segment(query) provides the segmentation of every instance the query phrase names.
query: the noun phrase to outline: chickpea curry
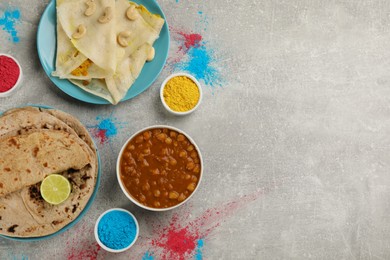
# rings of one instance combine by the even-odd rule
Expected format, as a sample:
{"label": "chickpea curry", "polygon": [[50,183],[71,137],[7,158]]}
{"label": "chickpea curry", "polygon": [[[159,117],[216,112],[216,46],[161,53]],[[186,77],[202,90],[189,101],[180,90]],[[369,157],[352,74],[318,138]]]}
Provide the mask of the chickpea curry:
{"label": "chickpea curry", "polygon": [[176,131],[165,128],[155,128],[157,129],[146,130],[140,133],[129,141],[123,152],[120,162],[120,175],[122,183],[130,195],[143,205],[153,208],[166,208],[174,206],[187,199],[195,189],[198,184],[201,172],[201,165],[199,155],[195,147],[186,136]]}

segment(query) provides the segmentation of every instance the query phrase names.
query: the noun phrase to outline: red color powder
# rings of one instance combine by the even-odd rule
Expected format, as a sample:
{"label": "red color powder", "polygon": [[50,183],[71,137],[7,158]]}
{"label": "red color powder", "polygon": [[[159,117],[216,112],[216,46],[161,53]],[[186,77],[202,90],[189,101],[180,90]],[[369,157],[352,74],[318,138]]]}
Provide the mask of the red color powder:
{"label": "red color powder", "polygon": [[92,133],[98,140],[99,138],[100,144],[103,144],[107,142],[108,140],[108,138],[106,134],[107,130],[103,129],[94,128],[93,130],[92,128]]}
{"label": "red color powder", "polygon": [[[151,251],[157,252],[156,248],[160,248],[163,252],[159,252],[159,257],[163,260],[179,260],[190,259],[196,253],[197,243],[198,239],[204,239],[231,216],[236,214],[239,209],[247,206],[250,202],[254,201],[264,194],[269,192],[269,188],[263,190],[259,190],[253,193],[243,196],[238,199],[228,202],[217,207],[208,209],[202,214],[193,220],[188,222],[190,215],[188,212],[176,213],[172,216],[169,226],[159,230],[159,229],[153,230],[160,236],[157,238],[152,240],[151,245],[156,249],[148,250]],[[187,222],[184,227],[178,222]]]}
{"label": "red color powder", "polygon": [[197,244],[197,240],[200,239],[199,231],[196,229],[192,231],[190,226],[184,227],[175,224],[177,220],[178,216],[174,215],[171,222],[168,228],[164,228],[162,235],[157,239],[152,241],[152,246],[157,246],[163,249],[163,251],[161,255],[161,259],[165,260],[172,259],[183,260],[189,258],[196,248]]}
{"label": "red color powder", "polygon": [[196,48],[200,46],[200,43],[202,39],[202,36],[199,34],[187,34],[183,32],[179,32],[177,33],[184,37],[184,45],[186,48],[186,50],[189,50],[191,48]]}
{"label": "red color powder", "polygon": [[1,55],[3,56],[0,56],[0,93],[5,92],[9,90],[13,87],[14,87],[18,79],[20,74],[20,70],[18,65],[17,64],[12,58],[5,56]]}
{"label": "red color powder", "polygon": [[185,53],[188,52],[189,49],[193,48],[197,48],[199,47],[202,40],[202,35],[195,33],[188,33],[182,32],[178,32],[176,33],[184,37],[184,41],[182,46],[179,47],[179,51],[184,51]]}

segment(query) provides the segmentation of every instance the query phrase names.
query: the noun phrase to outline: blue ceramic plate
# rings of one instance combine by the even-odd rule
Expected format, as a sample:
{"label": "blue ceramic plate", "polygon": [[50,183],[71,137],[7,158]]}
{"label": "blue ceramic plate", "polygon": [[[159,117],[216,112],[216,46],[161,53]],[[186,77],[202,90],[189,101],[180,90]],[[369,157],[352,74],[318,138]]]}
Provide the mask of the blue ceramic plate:
{"label": "blue ceramic plate", "polygon": [[[54,77],[50,74],[55,70],[56,46],[56,7],[55,0],[52,0],[48,5],[41,18],[38,29],[37,36],[37,44],[38,54],[42,65],[47,75],[56,86],[64,92],[73,97],[82,101],[95,104],[110,104],[108,101],[85,91],[74,85],[67,80]],[[155,0],[132,0],[135,2],[144,5],[151,13],[158,14],[165,20],[165,23],[160,34],[160,36],[154,45],[155,51],[155,57],[153,61],[146,63],[141,73],[122,100],[123,101],[133,98],[147,89],[156,79],[160,73],[167,59],[170,41],[169,31],[165,16],[161,9]]]}
{"label": "blue ceramic plate", "polygon": [[[12,240],[29,242],[32,241],[36,241],[48,239],[60,234],[64,232],[72,227],[78,222],[82,219],[82,218],[87,212],[95,199],[100,182],[101,168],[101,162],[99,153],[97,150],[98,164],[98,173],[94,190],[90,198],[85,207],[82,211],[74,220],[64,227],[58,231],[52,234],[46,236],[36,237],[9,237],[11,236],[0,235],[0,237],[6,238]],[[52,107],[41,105],[29,105],[32,106],[39,107],[47,109],[53,109]],[[95,143],[94,142],[95,147],[97,147]],[[2,112],[0,112],[1,116]]]}

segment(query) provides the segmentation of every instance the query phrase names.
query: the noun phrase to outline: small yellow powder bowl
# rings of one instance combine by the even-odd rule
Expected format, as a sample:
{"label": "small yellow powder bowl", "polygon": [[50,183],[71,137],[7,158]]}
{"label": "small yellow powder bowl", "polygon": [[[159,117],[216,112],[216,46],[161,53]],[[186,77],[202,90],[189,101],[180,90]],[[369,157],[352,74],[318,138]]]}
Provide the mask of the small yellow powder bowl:
{"label": "small yellow powder bowl", "polygon": [[191,113],[196,110],[201,102],[202,98],[202,90],[200,84],[192,75],[185,73],[176,73],[171,75],[162,83],[160,91],[160,97],[163,104],[166,109],[171,113],[175,115],[186,115]]}

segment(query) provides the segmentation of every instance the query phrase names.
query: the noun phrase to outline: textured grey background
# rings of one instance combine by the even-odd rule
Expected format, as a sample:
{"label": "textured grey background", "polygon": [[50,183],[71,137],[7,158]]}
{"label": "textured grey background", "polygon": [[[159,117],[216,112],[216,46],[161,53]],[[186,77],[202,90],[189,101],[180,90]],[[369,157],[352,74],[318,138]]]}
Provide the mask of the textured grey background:
{"label": "textured grey background", "polygon": [[[98,215],[110,207],[124,207],[133,211],[139,219],[144,235],[153,236],[146,217],[157,219],[163,223],[169,220],[172,213],[152,214],[141,210],[130,204],[121,193],[115,179],[115,164],[117,153],[127,137],[140,128],[156,123],[169,124],[186,130],[201,147],[207,168],[201,188],[191,202],[191,214],[195,216],[207,209],[259,189],[268,190],[256,200],[234,213],[219,226],[205,242],[203,259],[390,259],[390,120],[390,2],[381,0],[363,1],[270,0],[246,1],[216,0],[212,1],[166,0],[159,1],[172,26],[195,29],[195,12],[202,10],[211,18],[203,37],[219,48],[226,58],[223,68],[229,71],[224,86],[213,91],[206,86],[202,105],[196,113],[184,118],[171,117],[164,112],[158,98],[159,85],[170,72],[165,69],[152,87],[138,97],[115,106],[96,106],[82,103],[67,96],[54,87],[44,73],[38,60],[35,44],[37,25],[48,0],[16,0],[0,3],[0,7],[6,5],[21,6],[22,22],[18,27],[21,43],[13,44],[2,31],[0,35],[0,51],[14,55],[21,61],[25,75],[23,85],[17,93],[9,98],[0,100],[0,111],[29,103],[46,104],[76,115],[87,125],[95,124],[95,116],[113,114],[120,122],[128,122],[109,145],[99,147],[103,162],[102,182],[97,198],[88,213],[74,229],[45,242],[23,243],[0,239],[0,258],[66,258],[64,241],[78,239],[77,228],[81,226],[92,227]],[[134,247],[134,258],[140,259],[145,249]],[[125,255],[106,255],[102,258],[132,258],[130,253]],[[90,233],[85,239],[94,240]]]}

